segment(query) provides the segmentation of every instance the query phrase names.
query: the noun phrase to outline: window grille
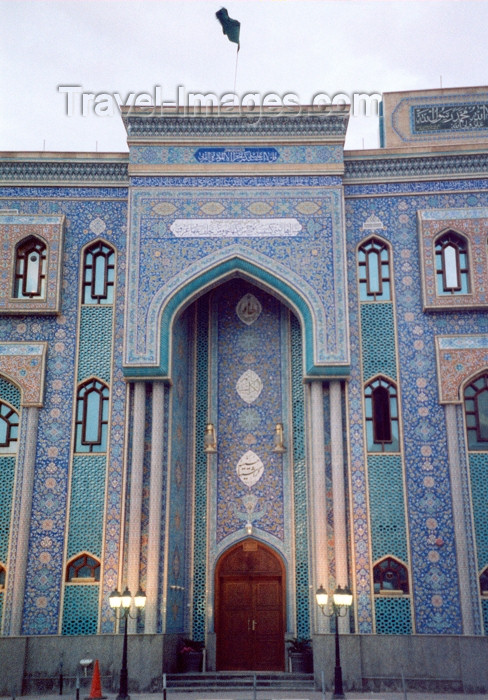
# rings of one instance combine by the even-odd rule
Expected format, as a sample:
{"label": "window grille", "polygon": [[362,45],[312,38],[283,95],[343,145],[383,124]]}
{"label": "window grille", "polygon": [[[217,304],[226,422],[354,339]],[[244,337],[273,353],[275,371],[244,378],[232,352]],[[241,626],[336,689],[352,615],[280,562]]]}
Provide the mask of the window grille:
{"label": "window grille", "polygon": [[66,581],[69,582],[79,581],[92,582],[100,580],[100,561],[86,552],[82,554],[78,555],[69,562],[68,562],[66,570]]}
{"label": "window grille", "polygon": [[17,245],[15,257],[14,298],[23,299],[45,298],[46,292],[47,247],[42,241],[32,235]]}
{"label": "window grille", "polygon": [[109,304],[113,304],[114,285],[115,273],[115,252],[111,247],[101,241],[97,241],[85,250],[83,262],[83,282],[82,303],[88,305]]}
{"label": "window grille", "polygon": [[404,594],[409,594],[408,573],[406,567],[393,557],[386,557],[376,564],[373,571],[374,585],[374,591],[376,595],[380,593],[393,595],[401,593]]}
{"label": "window grille", "polygon": [[437,293],[440,295],[463,294],[469,293],[469,277],[468,248],[466,240],[462,236],[450,231],[437,238],[435,245],[435,259],[437,282]]}
{"label": "window grille", "polygon": [[78,389],[77,398],[76,435],[75,452],[106,452],[107,443],[109,400],[109,387],[98,379],[90,379],[82,384]]}
{"label": "window grille", "polygon": [[365,388],[366,429],[367,437],[367,448],[369,452],[399,452],[399,426],[397,390],[395,384],[384,378],[380,377],[368,383]]}
{"label": "window grille", "polygon": [[390,260],[390,253],[388,245],[379,239],[373,238],[363,243],[358,250],[358,271],[360,294],[360,301],[370,301],[377,300],[386,301],[391,300],[391,283]]}
{"label": "window grille", "polygon": [[17,452],[19,420],[19,414],[10,405],[0,400],[0,453],[7,454],[11,454]]}

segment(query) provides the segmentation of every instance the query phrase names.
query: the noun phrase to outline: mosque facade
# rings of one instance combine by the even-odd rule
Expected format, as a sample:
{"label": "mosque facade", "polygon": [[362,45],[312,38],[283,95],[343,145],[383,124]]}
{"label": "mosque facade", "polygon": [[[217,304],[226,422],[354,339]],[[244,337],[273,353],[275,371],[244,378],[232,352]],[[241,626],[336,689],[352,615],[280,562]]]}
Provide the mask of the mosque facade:
{"label": "mosque facade", "polygon": [[380,118],[381,148],[356,152],[343,149],[349,114],[335,107],[286,113],[187,115],[134,108],[123,111],[130,152],[121,154],[57,153],[0,154],[0,467],[0,651],[15,641],[50,637],[62,646],[82,641],[86,650],[120,631],[108,598],[114,589],[145,590],[143,613],[127,622],[132,639],[162,640],[163,669],[173,669],[180,638],[205,643],[208,670],[281,671],[287,669],[286,639],[312,637],[316,646],[335,628],[316,605],[316,589],[351,588],[353,607],[339,623],[343,638],[384,640],[467,639],[478,645],[488,633],[488,156],[488,87],[384,94]]}

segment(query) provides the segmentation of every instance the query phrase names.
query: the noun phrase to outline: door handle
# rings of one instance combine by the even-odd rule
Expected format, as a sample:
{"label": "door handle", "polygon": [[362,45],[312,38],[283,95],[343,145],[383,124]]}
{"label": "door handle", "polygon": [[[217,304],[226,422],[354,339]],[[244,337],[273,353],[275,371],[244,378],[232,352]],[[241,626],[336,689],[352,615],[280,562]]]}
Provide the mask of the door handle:
{"label": "door handle", "polygon": [[255,631],[256,627],[257,624],[255,620],[252,620],[252,631]]}
{"label": "door handle", "polygon": [[248,617],[248,631],[251,631],[251,621]]}

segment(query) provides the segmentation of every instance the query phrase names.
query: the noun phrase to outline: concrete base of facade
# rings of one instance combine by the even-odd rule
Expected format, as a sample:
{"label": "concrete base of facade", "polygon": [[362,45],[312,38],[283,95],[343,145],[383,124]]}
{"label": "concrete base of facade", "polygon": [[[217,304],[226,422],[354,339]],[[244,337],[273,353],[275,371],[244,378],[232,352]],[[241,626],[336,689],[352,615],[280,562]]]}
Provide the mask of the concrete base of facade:
{"label": "concrete base of facade", "polygon": [[[344,689],[349,690],[382,692],[406,689],[410,691],[444,693],[483,693],[488,691],[488,637],[417,635],[340,635],[340,652]],[[320,686],[323,671],[327,690],[332,689],[334,680],[335,652],[334,635],[314,635],[313,644],[315,681]]]}
{"label": "concrete base of facade", "polygon": [[[0,695],[14,696],[58,692],[61,670],[63,677],[63,689],[75,689],[77,674],[82,688],[89,688],[93,671],[93,663],[87,667],[86,678],[80,661],[84,659],[99,660],[102,690],[112,692],[118,689],[123,647],[123,635],[105,635],[75,636],[40,636],[9,638],[0,638]],[[128,636],[128,667],[129,691],[135,692],[140,691],[150,692],[163,674],[176,672],[177,651],[181,645],[182,635],[135,635]]]}
{"label": "concrete base of facade", "polygon": [[[342,635],[340,639],[341,661],[345,691],[376,691],[401,690],[404,683],[407,690],[443,693],[488,693],[488,637],[414,635],[410,636]],[[80,677],[82,689],[90,687],[93,665],[88,667],[86,678],[79,660],[90,659],[99,661],[103,691],[110,693],[118,691],[123,635],[98,635],[94,636],[52,636],[0,638],[0,695],[15,697],[21,695],[59,692],[60,671],[63,677],[63,687],[66,691],[75,688],[77,673]],[[128,635],[128,663],[129,691],[134,692],[150,692],[160,688],[162,673],[176,673],[177,653],[182,635]],[[317,687],[321,686],[323,672],[327,691],[333,687],[335,658],[334,635],[314,635],[313,643],[315,680]],[[210,671],[215,670],[214,638],[211,638],[205,668]]]}

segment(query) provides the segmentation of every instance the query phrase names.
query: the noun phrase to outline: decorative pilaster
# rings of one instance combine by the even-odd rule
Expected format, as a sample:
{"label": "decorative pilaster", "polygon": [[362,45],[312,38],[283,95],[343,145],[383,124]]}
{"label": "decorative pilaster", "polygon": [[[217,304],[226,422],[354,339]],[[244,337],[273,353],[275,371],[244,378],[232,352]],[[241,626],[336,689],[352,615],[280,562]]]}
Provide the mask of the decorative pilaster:
{"label": "decorative pilaster", "polygon": [[26,407],[22,408],[23,418],[26,422],[25,445],[24,459],[22,464],[18,464],[18,472],[22,474],[22,480],[18,536],[16,544],[16,562],[11,583],[12,597],[10,629],[10,636],[19,636],[21,632],[28,550],[32,503],[35,459],[36,454],[39,409],[35,407]]}
{"label": "decorative pilaster", "polygon": [[[341,384],[339,380],[332,380],[330,384],[330,414],[331,448],[332,479],[333,501],[334,543],[336,574],[336,584],[343,587],[348,585],[347,550],[346,515],[346,509],[344,475],[343,432],[341,397]],[[339,619],[339,628],[341,633],[347,632],[349,627],[348,616]]]}
{"label": "decorative pilaster", "polygon": [[157,633],[158,611],[159,569],[162,505],[162,482],[164,418],[164,384],[160,382],[154,382],[152,396],[152,423],[151,446],[151,462],[149,508],[148,546],[147,553],[146,598],[145,633],[152,634]]}
{"label": "decorative pilaster", "polygon": [[[327,553],[327,525],[325,455],[324,451],[325,445],[323,399],[323,385],[321,381],[312,381],[310,388],[311,429],[312,473],[312,491],[311,495],[314,527],[313,532],[314,560],[315,564],[314,571],[314,583],[315,589],[322,584],[327,590],[329,583],[329,570]],[[329,631],[329,619],[316,611],[315,617],[317,633],[324,633]]]}
{"label": "decorative pilaster", "polygon": [[473,602],[471,598],[471,587],[466,578],[471,569],[468,559],[468,543],[463,504],[463,490],[456,414],[457,406],[453,404],[445,404],[445,410],[448,450],[454,524],[459,585],[459,595],[462,618],[463,630],[464,635],[472,635],[476,633],[473,617]]}
{"label": "decorative pilaster", "polygon": [[[127,583],[129,589],[134,597],[139,588],[139,577],[141,537],[142,488],[143,484],[144,439],[146,392],[145,382],[137,381],[134,385],[133,438],[130,489],[129,530],[128,538]],[[136,619],[128,618],[128,631],[135,634],[137,623]]]}

